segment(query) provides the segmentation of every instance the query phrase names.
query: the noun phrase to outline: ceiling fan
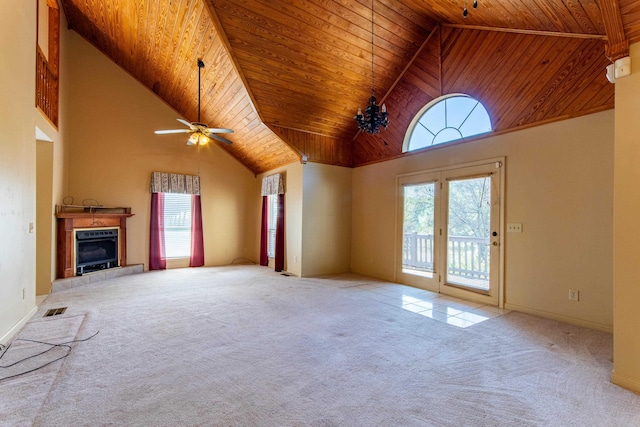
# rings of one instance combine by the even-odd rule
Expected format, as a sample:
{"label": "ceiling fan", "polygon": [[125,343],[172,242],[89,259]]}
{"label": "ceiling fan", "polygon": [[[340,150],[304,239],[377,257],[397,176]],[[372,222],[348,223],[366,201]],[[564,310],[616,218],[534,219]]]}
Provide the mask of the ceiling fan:
{"label": "ceiling fan", "polygon": [[200,83],[201,79],[201,70],[204,66],[204,62],[200,59],[197,60],[198,72],[198,120],[195,122],[191,122],[178,118],[177,120],[188,127],[187,129],[180,129],[158,130],[155,131],[156,134],[169,134],[186,133],[191,134],[187,141],[187,145],[203,145],[207,143],[212,139],[231,145],[233,143],[229,140],[216,134],[221,133],[233,133],[233,129],[221,128],[210,128],[205,124],[200,122],[200,109],[201,87]]}

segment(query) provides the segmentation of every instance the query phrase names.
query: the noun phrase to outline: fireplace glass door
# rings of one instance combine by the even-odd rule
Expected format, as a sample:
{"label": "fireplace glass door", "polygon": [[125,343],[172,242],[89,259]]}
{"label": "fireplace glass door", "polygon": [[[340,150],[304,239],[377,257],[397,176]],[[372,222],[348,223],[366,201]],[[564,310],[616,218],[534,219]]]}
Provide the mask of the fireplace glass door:
{"label": "fireplace glass door", "polygon": [[118,229],[102,229],[98,230],[76,230],[76,275],[80,275],[90,272],[119,266],[118,265]]}

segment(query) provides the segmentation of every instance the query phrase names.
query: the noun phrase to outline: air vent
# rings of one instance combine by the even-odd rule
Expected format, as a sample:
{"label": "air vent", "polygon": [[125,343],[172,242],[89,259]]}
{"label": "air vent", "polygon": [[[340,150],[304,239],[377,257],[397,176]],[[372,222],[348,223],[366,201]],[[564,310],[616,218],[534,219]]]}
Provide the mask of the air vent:
{"label": "air vent", "polygon": [[66,311],[67,307],[62,307],[60,308],[56,308],[47,310],[43,317],[49,317],[63,314]]}

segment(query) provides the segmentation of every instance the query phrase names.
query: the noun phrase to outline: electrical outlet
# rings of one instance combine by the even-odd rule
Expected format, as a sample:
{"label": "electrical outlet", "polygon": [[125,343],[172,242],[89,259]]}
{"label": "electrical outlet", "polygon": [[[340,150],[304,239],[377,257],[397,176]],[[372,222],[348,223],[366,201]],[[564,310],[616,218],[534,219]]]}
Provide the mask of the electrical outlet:
{"label": "electrical outlet", "polygon": [[522,223],[508,223],[507,226],[507,232],[518,233],[522,233]]}
{"label": "electrical outlet", "polygon": [[569,300],[572,301],[578,302],[579,300],[579,290],[575,290],[571,289],[569,291]]}
{"label": "electrical outlet", "polygon": [[293,257],[293,262],[296,263],[297,263],[297,257],[295,254]]}

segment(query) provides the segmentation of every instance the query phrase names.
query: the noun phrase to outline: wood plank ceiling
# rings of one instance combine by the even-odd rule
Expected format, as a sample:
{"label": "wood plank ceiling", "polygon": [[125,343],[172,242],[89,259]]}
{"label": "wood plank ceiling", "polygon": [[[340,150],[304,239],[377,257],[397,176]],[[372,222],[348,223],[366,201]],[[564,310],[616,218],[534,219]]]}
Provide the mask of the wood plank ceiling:
{"label": "wood plank ceiling", "polygon": [[468,18],[462,18],[463,0],[374,0],[373,53],[376,98],[387,102],[391,121],[389,128],[374,136],[358,133],[353,117],[359,105],[364,106],[372,92],[371,0],[61,0],[69,26],[190,120],[197,118],[197,58],[202,58],[206,65],[202,75],[202,121],[213,127],[233,127],[232,145],[223,147],[256,174],[302,159],[345,166],[357,166],[401,156],[405,132],[414,115],[428,102],[444,93],[466,93],[481,101],[489,109],[495,132],[503,132],[613,108],[615,88],[605,79],[605,67],[615,59],[627,55],[629,43],[640,42],[640,3],[636,0],[479,0],[479,9],[470,9]]}

